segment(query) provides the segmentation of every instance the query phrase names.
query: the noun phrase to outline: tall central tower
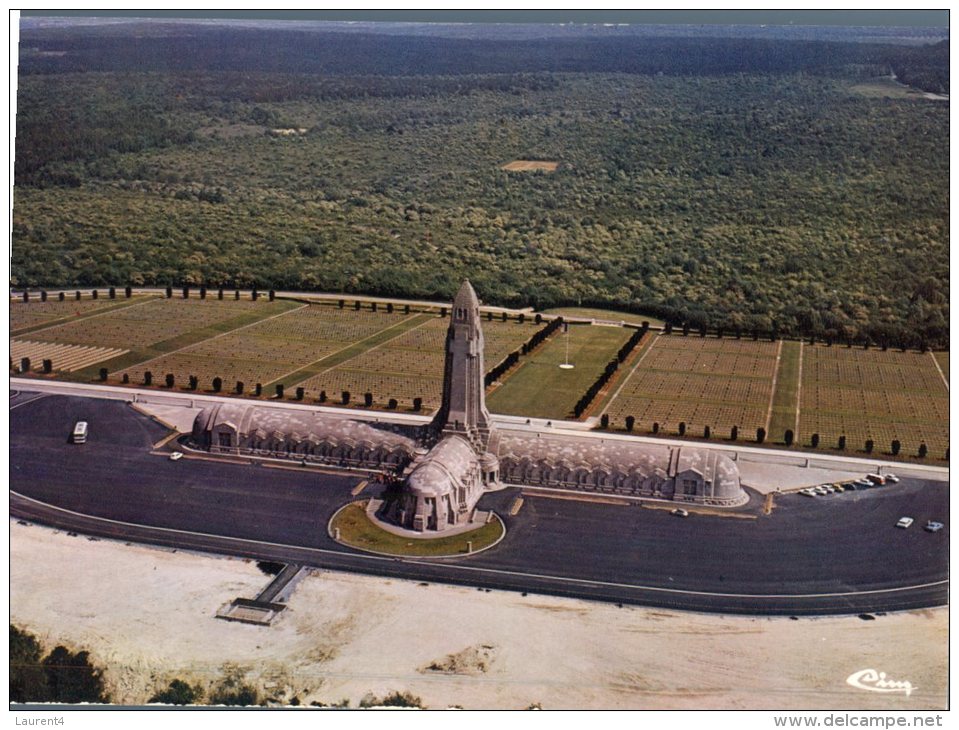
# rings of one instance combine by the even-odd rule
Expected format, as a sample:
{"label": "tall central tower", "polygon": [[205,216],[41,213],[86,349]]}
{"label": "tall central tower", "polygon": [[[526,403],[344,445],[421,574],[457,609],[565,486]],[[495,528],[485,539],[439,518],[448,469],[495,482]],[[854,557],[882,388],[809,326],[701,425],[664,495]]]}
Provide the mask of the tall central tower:
{"label": "tall central tower", "polygon": [[436,414],[432,423],[433,429],[445,435],[457,434],[467,438],[479,454],[484,453],[488,444],[490,432],[490,416],[485,404],[484,369],[484,341],[480,321],[479,301],[471,284],[466,279],[453,300],[450,325],[447,331],[442,405]]}

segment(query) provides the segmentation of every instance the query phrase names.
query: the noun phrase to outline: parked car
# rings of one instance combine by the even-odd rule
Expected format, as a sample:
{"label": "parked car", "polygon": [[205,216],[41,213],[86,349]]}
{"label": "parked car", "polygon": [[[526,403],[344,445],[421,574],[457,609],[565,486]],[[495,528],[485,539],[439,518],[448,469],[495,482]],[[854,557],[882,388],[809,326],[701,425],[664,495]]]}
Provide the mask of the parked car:
{"label": "parked car", "polygon": [[805,488],[807,489],[802,489],[799,493],[805,496],[810,497],[815,497],[818,495],[811,488]]}
{"label": "parked car", "polygon": [[900,518],[896,525],[896,527],[904,529],[909,528],[913,524],[914,520],[913,518],[906,516]]}
{"label": "parked car", "polygon": [[889,483],[895,484],[899,482],[900,478],[894,474],[885,474],[885,480]]}
{"label": "parked car", "polygon": [[924,527],[925,530],[933,533],[938,532],[943,529],[944,525],[943,523],[929,520]]}
{"label": "parked car", "polygon": [[875,486],[872,482],[866,479],[859,479],[854,482],[857,488],[867,489]]}
{"label": "parked car", "polygon": [[169,459],[172,461],[176,461],[180,460],[183,456],[183,453],[177,451],[173,451],[175,452],[171,453]]}
{"label": "parked car", "polygon": [[670,514],[675,516],[684,518],[689,516],[688,511],[682,508],[676,508],[671,511]]}

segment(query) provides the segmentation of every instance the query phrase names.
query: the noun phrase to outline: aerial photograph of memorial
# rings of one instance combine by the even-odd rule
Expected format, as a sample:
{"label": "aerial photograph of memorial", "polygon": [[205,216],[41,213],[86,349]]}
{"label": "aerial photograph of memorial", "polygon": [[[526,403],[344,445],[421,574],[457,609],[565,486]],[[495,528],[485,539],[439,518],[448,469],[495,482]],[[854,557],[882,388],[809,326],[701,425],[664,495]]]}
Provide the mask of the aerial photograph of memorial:
{"label": "aerial photograph of memorial", "polygon": [[18,18],[9,287],[10,709],[81,705],[341,708],[881,711],[933,712],[949,707],[949,42],[948,11],[787,11],[710,13],[618,11],[522,12],[135,13],[22,11]]}

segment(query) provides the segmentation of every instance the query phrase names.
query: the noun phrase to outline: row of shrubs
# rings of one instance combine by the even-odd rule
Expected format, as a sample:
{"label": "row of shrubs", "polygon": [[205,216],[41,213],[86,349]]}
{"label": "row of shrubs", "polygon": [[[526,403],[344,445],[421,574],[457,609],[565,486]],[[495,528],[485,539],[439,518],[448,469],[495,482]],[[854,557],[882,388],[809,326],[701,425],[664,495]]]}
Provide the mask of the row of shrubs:
{"label": "row of shrubs", "polygon": [[[556,331],[563,323],[562,317],[557,317],[549,322],[546,326],[536,332],[522,345],[520,350],[514,351],[507,356],[484,376],[484,386],[488,387],[516,364],[521,356],[531,352]],[[521,313],[516,318],[521,323],[525,320],[525,315]],[[542,320],[541,314],[536,314],[536,324],[540,324]],[[492,319],[492,312],[487,312],[488,318]],[[506,312],[502,316],[506,322]]]}
{"label": "row of shrubs", "polygon": [[585,412],[596,396],[605,386],[616,372],[621,364],[632,352],[649,329],[649,323],[644,321],[640,329],[636,330],[618,352],[617,357],[609,361],[603,372],[573,407],[574,416],[578,418]]}
{"label": "row of shrubs", "polygon": [[[902,442],[898,439],[892,439],[888,455],[897,456],[902,452]],[[787,447],[791,447],[795,441],[794,431],[788,428],[783,435],[782,443]],[[762,444],[767,440],[766,428],[760,427],[756,429],[755,443]],[[874,439],[866,439],[862,451],[867,454],[873,454],[876,445]],[[922,441],[917,448],[916,457],[925,459],[928,455],[928,446]],[[628,432],[633,432],[635,427],[635,418],[627,415],[624,420],[624,429]],[[844,452],[847,448],[847,439],[845,435],[840,435],[837,440],[835,449]],[[814,448],[819,448],[821,441],[820,433],[813,433],[810,438],[809,447]],[[737,441],[739,437],[739,426],[731,426],[728,441]],[[679,422],[677,429],[677,435],[683,437],[687,435],[688,431],[686,422]],[[610,423],[608,414],[603,414],[599,422],[602,429],[609,429]],[[705,425],[703,429],[702,439],[710,439],[712,434],[710,425]],[[659,423],[653,422],[651,429],[652,435],[658,435],[661,429]],[[949,457],[948,447],[944,454],[943,459],[948,461]]]}
{"label": "row of shrubs", "polygon": [[[211,383],[213,393],[223,393],[223,380],[219,377],[214,377]],[[199,390],[199,378],[191,374],[188,378],[187,390],[194,391]],[[174,374],[166,373],[164,380],[164,386],[171,389],[176,387],[176,378]],[[349,405],[352,401],[353,394],[349,391],[343,390],[340,395],[340,404]],[[149,387],[154,385],[153,372],[145,371],[143,375],[143,385]],[[246,383],[237,380],[233,392],[238,395],[243,395],[246,391]],[[275,396],[281,399],[287,396],[284,384],[275,384]],[[296,388],[294,392],[294,399],[302,402],[305,398],[305,388],[301,386]],[[421,397],[412,398],[412,406],[414,411],[418,412],[422,410],[423,402]],[[363,402],[366,407],[372,407],[374,398],[370,391],[363,394]],[[332,402],[326,391],[322,389],[317,398],[317,402],[322,403]],[[256,383],[251,394],[257,398],[263,396],[263,387],[261,383]],[[108,368],[101,368],[99,372],[100,381],[106,382],[109,376]],[[387,407],[392,410],[398,409],[399,405],[398,399],[390,398]],[[122,377],[123,384],[130,384],[129,374],[124,373]],[[28,365],[29,360],[24,358]]]}
{"label": "row of shrubs", "polygon": [[[48,292],[44,290],[39,292],[39,300],[46,303],[49,299]],[[117,295],[117,291],[115,287],[108,288],[108,299],[116,299]],[[27,303],[31,301],[31,293],[25,290],[22,294],[22,302]],[[128,286],[124,290],[125,299],[132,297],[132,287]],[[62,302],[66,300],[66,293],[62,291],[58,293],[58,301]],[[91,293],[91,298],[95,300],[99,298],[99,291],[95,289]],[[81,300],[82,292],[78,290],[73,294],[76,301]]]}

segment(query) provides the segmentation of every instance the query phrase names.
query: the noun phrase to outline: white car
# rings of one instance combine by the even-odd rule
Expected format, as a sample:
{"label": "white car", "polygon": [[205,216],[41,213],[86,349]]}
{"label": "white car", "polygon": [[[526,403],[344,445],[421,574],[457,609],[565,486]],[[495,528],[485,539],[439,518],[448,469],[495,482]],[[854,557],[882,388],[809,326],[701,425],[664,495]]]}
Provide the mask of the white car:
{"label": "white car", "polygon": [[171,452],[169,459],[172,461],[177,461],[183,458],[183,453],[176,451],[172,453]]}
{"label": "white car", "polygon": [[671,511],[670,514],[679,517],[688,517],[689,515],[688,511],[684,509],[680,508],[676,508]]}
{"label": "white car", "polygon": [[807,489],[802,489],[799,493],[805,496],[810,497],[815,497],[817,496],[815,492],[810,488],[805,488]]}
{"label": "white car", "polygon": [[909,528],[913,524],[914,520],[913,518],[906,516],[900,518],[896,525],[896,527],[904,529]]}
{"label": "white car", "polygon": [[894,484],[900,482],[900,478],[894,474],[886,474],[884,475],[886,482]]}
{"label": "white car", "polygon": [[929,520],[924,527],[926,531],[935,533],[943,529],[944,525],[943,523]]}

